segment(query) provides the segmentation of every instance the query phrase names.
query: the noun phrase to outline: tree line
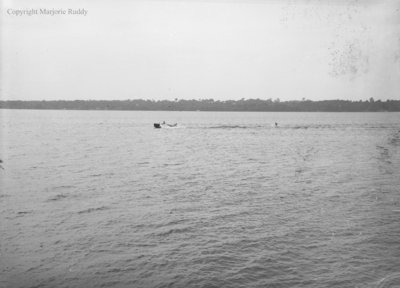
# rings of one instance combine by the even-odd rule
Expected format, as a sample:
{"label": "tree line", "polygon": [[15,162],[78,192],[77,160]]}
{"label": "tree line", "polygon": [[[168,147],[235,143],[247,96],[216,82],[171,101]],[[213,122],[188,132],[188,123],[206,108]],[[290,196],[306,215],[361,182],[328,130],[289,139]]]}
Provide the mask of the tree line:
{"label": "tree line", "polygon": [[177,99],[173,101],[167,100],[145,100],[141,99],[127,100],[72,100],[32,101],[12,100],[0,101],[0,109],[53,109],[76,110],[122,110],[187,111],[258,111],[263,112],[272,111],[303,112],[374,112],[387,111],[389,112],[400,111],[400,100],[388,100],[384,101],[371,99],[363,101],[335,100],[312,101],[304,99],[300,101],[284,101],[268,99],[253,99],[227,100],[223,101],[210,99],[189,100]]}

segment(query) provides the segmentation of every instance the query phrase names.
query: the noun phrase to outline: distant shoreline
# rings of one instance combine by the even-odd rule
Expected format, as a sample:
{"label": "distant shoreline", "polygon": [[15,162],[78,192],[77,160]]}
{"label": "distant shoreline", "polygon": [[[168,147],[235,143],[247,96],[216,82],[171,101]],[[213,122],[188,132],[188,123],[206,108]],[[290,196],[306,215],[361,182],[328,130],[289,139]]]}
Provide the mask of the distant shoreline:
{"label": "distant shoreline", "polygon": [[299,101],[286,101],[282,102],[278,100],[246,99],[236,100],[214,101],[213,99],[195,100],[177,100],[173,101],[167,100],[144,100],[140,99],[130,100],[64,100],[38,101],[6,100],[0,101],[0,109],[22,109],[45,110],[104,110],[127,111],[204,111],[227,112],[400,112],[400,100],[374,101],[372,97],[369,101],[330,100],[318,101],[305,100]]}

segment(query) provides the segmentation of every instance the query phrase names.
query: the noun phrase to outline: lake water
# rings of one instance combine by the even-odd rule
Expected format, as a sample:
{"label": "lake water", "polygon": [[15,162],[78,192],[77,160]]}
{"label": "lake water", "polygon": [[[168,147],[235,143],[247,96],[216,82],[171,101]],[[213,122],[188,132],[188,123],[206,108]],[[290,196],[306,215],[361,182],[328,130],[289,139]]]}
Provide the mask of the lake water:
{"label": "lake water", "polygon": [[[78,111],[1,110],[1,154],[0,185],[0,287],[400,287],[400,113],[282,113],[198,112]],[[163,121],[179,123],[177,128],[153,129],[153,123]]]}

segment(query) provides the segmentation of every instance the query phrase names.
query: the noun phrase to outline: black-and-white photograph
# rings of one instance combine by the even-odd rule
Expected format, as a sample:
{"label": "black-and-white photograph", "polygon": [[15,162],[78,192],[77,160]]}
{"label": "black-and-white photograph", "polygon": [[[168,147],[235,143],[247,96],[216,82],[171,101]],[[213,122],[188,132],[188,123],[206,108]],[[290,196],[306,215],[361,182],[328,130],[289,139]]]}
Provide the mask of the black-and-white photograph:
{"label": "black-and-white photograph", "polygon": [[287,288],[400,288],[400,0],[26,0],[1,0],[0,5],[0,287],[9,288],[123,288],[127,287],[144,288]]}

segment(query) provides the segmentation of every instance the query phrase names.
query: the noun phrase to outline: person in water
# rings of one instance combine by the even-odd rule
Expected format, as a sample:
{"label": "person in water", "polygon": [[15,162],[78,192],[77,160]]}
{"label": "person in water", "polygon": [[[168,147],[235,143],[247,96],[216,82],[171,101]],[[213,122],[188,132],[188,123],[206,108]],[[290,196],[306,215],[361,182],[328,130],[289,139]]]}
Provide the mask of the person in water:
{"label": "person in water", "polygon": [[278,123],[276,121],[275,123],[275,127],[278,127]]}

